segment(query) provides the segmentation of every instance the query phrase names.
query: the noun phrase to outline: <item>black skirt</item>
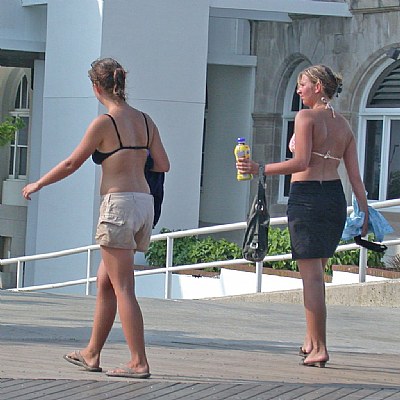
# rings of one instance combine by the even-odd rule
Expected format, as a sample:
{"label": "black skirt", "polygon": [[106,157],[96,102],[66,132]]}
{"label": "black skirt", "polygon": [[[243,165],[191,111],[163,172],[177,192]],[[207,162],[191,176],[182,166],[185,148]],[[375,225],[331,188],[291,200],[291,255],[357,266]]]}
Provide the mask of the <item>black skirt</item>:
{"label": "black skirt", "polygon": [[327,258],[332,257],[339,243],[344,227],[347,215],[347,205],[340,179],[332,181],[307,181],[295,182],[291,183],[287,212],[292,254],[292,259]]}

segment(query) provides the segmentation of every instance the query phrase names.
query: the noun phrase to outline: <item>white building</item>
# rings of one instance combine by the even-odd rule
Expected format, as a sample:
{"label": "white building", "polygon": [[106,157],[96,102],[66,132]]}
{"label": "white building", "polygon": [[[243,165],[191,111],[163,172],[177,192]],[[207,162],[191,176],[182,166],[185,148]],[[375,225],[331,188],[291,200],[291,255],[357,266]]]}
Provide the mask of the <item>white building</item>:
{"label": "white building", "polygon": [[[91,62],[100,57],[115,57],[128,71],[128,100],[134,106],[150,114],[157,123],[171,161],[171,171],[167,174],[162,216],[157,228],[181,229],[246,220],[250,195],[250,184],[236,182],[233,147],[238,136],[247,137],[257,158],[275,161],[285,156],[286,140],[294,110],[290,108],[296,73],[304,65],[325,61],[336,69],[343,66],[354,74],[352,84],[358,98],[365,96],[357,84],[362,80],[372,86],[389,65],[396,62],[384,57],[385,51],[399,41],[399,33],[384,34],[385,28],[376,27],[358,38],[362,50],[367,49],[361,60],[354,58],[357,52],[346,51],[346,39],[363,29],[360,25],[360,18],[376,18],[387,17],[389,26],[399,26],[399,7],[389,5],[384,9],[379,9],[385,1],[370,0],[371,6],[364,10],[351,0],[352,8],[344,1],[286,0],[1,0],[0,8],[0,120],[9,115],[20,115],[27,123],[11,145],[0,148],[0,195],[0,258],[53,251],[91,244],[97,222],[100,169],[89,160],[72,176],[35,194],[29,204],[22,199],[20,192],[27,180],[33,181],[69,155],[80,140],[90,121],[103,110],[94,96],[87,74]],[[73,279],[81,275],[81,258],[77,257],[54,268],[48,268],[45,261],[26,270],[24,278],[26,285]],[[284,215],[285,201],[284,178],[272,178],[271,185],[272,215]],[[369,122],[364,118],[359,124],[360,108],[350,94],[344,95],[343,108],[347,111],[357,135]],[[384,163],[395,144],[390,144],[390,128],[382,140],[388,146],[378,152]],[[391,120],[397,136],[400,104]],[[365,66],[368,60],[374,71],[364,68],[361,76],[352,66]],[[3,272],[9,272],[12,285],[15,280],[15,270],[4,267]],[[374,119],[390,124],[381,114]],[[361,162],[369,162],[362,153]],[[380,134],[379,121],[375,130]]]}

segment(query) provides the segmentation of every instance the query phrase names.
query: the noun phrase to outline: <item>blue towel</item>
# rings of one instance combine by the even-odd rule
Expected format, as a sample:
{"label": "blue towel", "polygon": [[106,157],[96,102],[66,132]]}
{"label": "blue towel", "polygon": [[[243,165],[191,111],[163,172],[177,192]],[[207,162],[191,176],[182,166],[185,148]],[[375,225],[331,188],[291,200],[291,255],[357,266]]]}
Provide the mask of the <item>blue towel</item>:
{"label": "blue towel", "polygon": [[[353,205],[354,211],[347,217],[345,226],[343,232],[342,236],[342,240],[347,241],[352,239],[357,236],[361,235],[362,226],[364,221],[365,215],[364,211],[360,211],[358,203],[355,197],[353,195]],[[375,238],[378,242],[382,242],[385,235],[393,232],[393,229],[387,221],[380,212],[369,206],[368,207],[369,216],[368,225],[368,233],[374,233]]]}

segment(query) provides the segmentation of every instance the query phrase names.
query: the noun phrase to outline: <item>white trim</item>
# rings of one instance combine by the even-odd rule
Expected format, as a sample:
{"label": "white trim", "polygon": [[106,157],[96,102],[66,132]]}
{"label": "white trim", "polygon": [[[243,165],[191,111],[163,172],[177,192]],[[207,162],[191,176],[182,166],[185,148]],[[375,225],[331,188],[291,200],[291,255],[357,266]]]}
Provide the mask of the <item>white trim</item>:
{"label": "white trim", "polygon": [[[378,67],[374,66],[373,73],[369,79],[365,86],[364,91],[361,97],[360,106],[360,115],[373,113],[378,109],[370,109],[366,108],[368,97],[373,86],[378,78],[388,66],[395,62],[395,61],[387,59]],[[381,108],[379,114],[386,113],[387,109]]]}
{"label": "white trim", "polygon": [[388,116],[392,116],[390,115],[396,116],[400,116],[400,111],[399,113],[400,108],[375,108],[373,109],[365,109],[362,113],[361,111],[359,115],[362,117],[372,117],[377,116],[377,117],[385,115]]}
{"label": "white trim", "polygon": [[292,20],[287,13],[276,12],[270,11],[248,10],[229,9],[221,8],[210,8],[210,17],[228,18],[239,19],[244,19],[262,21],[286,22],[288,23],[292,22]]}
{"label": "white trim", "polygon": [[390,118],[384,115],[383,124],[382,144],[381,159],[380,181],[379,192],[379,196],[378,200],[381,199],[386,199],[388,183],[388,157],[390,142]]}
{"label": "white trim", "polygon": [[40,5],[46,5],[48,4],[48,0],[21,0],[21,4],[24,8],[25,7]]}
{"label": "white trim", "polygon": [[234,66],[249,67],[257,67],[257,56],[242,55],[228,54],[212,53],[208,53],[207,64],[226,65]]}
{"label": "white trim", "polygon": [[253,11],[260,12],[260,16],[262,16],[262,12],[272,12],[285,13],[328,16],[348,17],[352,17],[347,3],[343,3],[327,1],[301,0],[217,0],[209,0],[211,9],[230,10],[239,10],[244,12]]}
{"label": "white trim", "polygon": [[35,52],[44,53],[46,49],[46,43],[44,42],[24,40],[18,40],[12,39],[0,38],[0,48],[3,50],[9,50],[22,51]]}
{"label": "white trim", "polygon": [[361,176],[363,177],[365,172],[365,158],[366,132],[367,118],[365,118],[360,115],[359,116],[359,131],[357,143],[358,159],[360,171]]}
{"label": "white trim", "polygon": [[[358,143],[358,151],[360,170],[362,176],[366,174],[365,167],[366,138],[367,120],[377,120],[382,121],[382,139],[380,159],[379,188],[378,199],[373,200],[369,200],[369,203],[386,199],[388,186],[388,162],[391,133],[390,126],[392,120],[400,120],[400,108],[366,108],[367,100],[376,81],[379,77],[394,61],[392,60],[385,60],[378,68],[374,68],[374,71],[365,86],[364,92],[362,93],[360,105],[359,120]],[[399,207],[394,207],[392,211],[400,211]]]}

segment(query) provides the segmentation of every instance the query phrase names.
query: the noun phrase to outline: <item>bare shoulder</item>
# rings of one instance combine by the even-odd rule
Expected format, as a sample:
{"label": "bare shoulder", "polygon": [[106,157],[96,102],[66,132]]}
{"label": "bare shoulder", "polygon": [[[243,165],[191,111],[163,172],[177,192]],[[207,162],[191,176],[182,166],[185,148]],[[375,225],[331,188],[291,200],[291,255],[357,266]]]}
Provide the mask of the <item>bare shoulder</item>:
{"label": "bare shoulder", "polygon": [[296,119],[304,119],[315,118],[316,114],[315,110],[309,109],[302,109],[298,111],[296,115]]}
{"label": "bare shoulder", "polygon": [[145,117],[150,129],[155,129],[153,128],[157,126],[156,125],[154,121],[150,115],[149,114],[145,112],[141,112],[144,117]]}
{"label": "bare shoulder", "polygon": [[108,115],[104,114],[102,114],[93,119],[93,120],[90,124],[88,129],[99,130],[110,127],[112,123],[111,119]]}
{"label": "bare shoulder", "polygon": [[339,126],[340,130],[347,138],[347,143],[349,143],[354,139],[354,135],[349,122],[342,114],[338,113],[336,115],[336,120]]}

